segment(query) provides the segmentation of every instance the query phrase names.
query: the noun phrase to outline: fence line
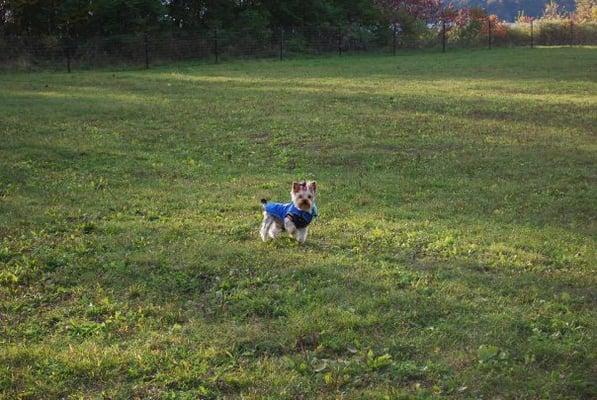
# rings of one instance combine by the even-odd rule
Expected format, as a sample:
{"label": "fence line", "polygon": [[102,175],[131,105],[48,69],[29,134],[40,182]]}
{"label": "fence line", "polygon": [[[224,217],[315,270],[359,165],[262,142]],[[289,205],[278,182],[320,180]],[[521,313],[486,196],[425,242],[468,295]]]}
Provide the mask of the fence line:
{"label": "fence line", "polygon": [[534,23],[509,25],[506,32],[498,30],[488,18],[486,35],[479,33],[475,36],[454,38],[450,36],[450,26],[445,20],[416,37],[398,31],[396,26],[383,30],[376,30],[360,27],[330,27],[313,30],[302,30],[283,28],[261,31],[216,29],[202,32],[151,32],[84,39],[47,37],[41,38],[15,37],[0,37],[0,65],[11,67],[54,66],[63,64],[69,73],[73,66],[90,67],[112,65],[120,63],[142,65],[148,69],[151,64],[190,59],[203,59],[217,63],[226,58],[250,57],[254,58],[267,57],[282,59],[300,54],[331,54],[335,52],[340,56],[352,52],[383,52],[396,55],[401,48],[441,48],[442,53],[452,48],[488,48],[510,46],[563,45],[597,44],[597,24],[555,24]]}

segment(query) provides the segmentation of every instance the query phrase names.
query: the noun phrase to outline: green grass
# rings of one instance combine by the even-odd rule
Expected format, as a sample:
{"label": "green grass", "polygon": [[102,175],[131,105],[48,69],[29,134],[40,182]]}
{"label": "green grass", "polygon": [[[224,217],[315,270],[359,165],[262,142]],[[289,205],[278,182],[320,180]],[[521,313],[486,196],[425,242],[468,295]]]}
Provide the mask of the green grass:
{"label": "green grass", "polygon": [[[304,60],[235,62],[219,65],[184,64],[156,69],[62,73],[3,74],[0,81],[0,398],[182,398],[308,399],[321,398],[596,398],[596,261],[597,48],[520,49],[385,56],[351,56]],[[310,239],[302,248],[287,238],[264,244],[258,238],[261,197],[285,201],[293,178],[318,179],[320,217],[312,226]]]}

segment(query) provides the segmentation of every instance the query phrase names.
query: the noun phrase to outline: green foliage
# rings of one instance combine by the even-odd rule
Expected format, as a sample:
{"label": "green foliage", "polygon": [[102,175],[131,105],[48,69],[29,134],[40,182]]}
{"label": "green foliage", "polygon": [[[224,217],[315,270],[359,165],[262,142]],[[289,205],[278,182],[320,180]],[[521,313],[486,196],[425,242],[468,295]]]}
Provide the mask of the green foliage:
{"label": "green foliage", "polygon": [[4,5],[4,9],[10,16],[4,26],[5,33],[59,36],[69,35],[75,37],[83,36],[108,35],[146,31],[159,26],[166,11],[164,4],[159,0],[98,0],[93,2],[84,0],[57,0],[48,5],[45,1],[36,1],[8,0]]}
{"label": "green foliage", "polygon": [[[427,27],[425,22],[414,18],[405,14],[401,14],[398,20],[400,21],[401,31],[399,35],[399,40],[403,46],[409,46],[417,42],[426,37],[430,30]],[[435,31],[434,34],[435,37]]]}
{"label": "green foliage", "polygon": [[6,33],[15,34],[86,37],[152,31],[162,29],[172,29],[182,31],[197,31],[216,28],[239,31],[260,32],[269,29],[297,27],[312,29],[316,29],[326,25],[341,26],[352,24],[371,26],[379,23],[379,12],[369,0],[307,0],[248,2],[243,2],[228,0],[213,1],[201,0],[177,0],[166,2],[158,0],[55,0],[49,5],[43,1],[10,0],[0,3],[0,14],[5,20],[1,27]]}
{"label": "green foliage", "polygon": [[367,355],[367,363],[368,367],[374,370],[380,369],[388,366],[392,364],[392,356],[388,353],[379,356],[375,356],[373,352],[370,350]]}
{"label": "green foliage", "polygon": [[482,22],[479,20],[472,20],[471,22],[461,27],[457,26],[451,29],[449,33],[449,37],[452,42],[456,42],[464,46],[478,45],[480,41],[485,39],[481,37]]}
{"label": "green foliage", "polygon": [[[594,398],[596,249],[594,214],[595,126],[597,50],[591,46],[438,53],[403,52],[403,56],[356,56],[208,64],[188,63],[146,70],[117,69],[60,73],[0,74],[0,318],[0,398],[71,398],[158,399],[283,398],[287,399]],[[319,216],[304,247],[286,239],[264,244],[258,239],[260,197],[287,200],[290,181],[299,178],[319,180]]]}

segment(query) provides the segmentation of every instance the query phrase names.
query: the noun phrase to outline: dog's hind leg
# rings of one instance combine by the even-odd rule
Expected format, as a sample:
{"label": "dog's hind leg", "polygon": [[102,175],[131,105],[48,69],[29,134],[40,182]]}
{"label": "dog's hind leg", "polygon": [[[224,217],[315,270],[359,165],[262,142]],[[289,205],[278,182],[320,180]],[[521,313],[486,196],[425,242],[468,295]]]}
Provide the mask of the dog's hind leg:
{"label": "dog's hind leg", "polygon": [[271,227],[274,223],[274,219],[265,212],[264,213],[264,218],[261,225],[260,231],[260,235],[262,239],[265,243],[269,238],[269,232]]}

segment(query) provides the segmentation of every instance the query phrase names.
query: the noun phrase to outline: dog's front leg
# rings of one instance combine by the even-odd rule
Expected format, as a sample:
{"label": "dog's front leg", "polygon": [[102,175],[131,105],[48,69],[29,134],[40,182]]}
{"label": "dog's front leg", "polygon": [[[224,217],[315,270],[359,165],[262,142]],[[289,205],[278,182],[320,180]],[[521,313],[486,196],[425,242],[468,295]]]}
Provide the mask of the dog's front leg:
{"label": "dog's front leg", "polygon": [[308,228],[303,228],[301,229],[297,229],[296,234],[296,240],[301,244],[303,244],[306,240],[308,232]]}
{"label": "dog's front leg", "polygon": [[275,239],[279,237],[283,230],[282,224],[277,222],[274,220],[269,229],[269,230],[268,234],[271,239]]}
{"label": "dog's front leg", "polygon": [[297,229],[294,223],[291,219],[287,217],[287,218],[284,219],[284,227],[287,232],[294,238],[296,238],[296,235]]}

